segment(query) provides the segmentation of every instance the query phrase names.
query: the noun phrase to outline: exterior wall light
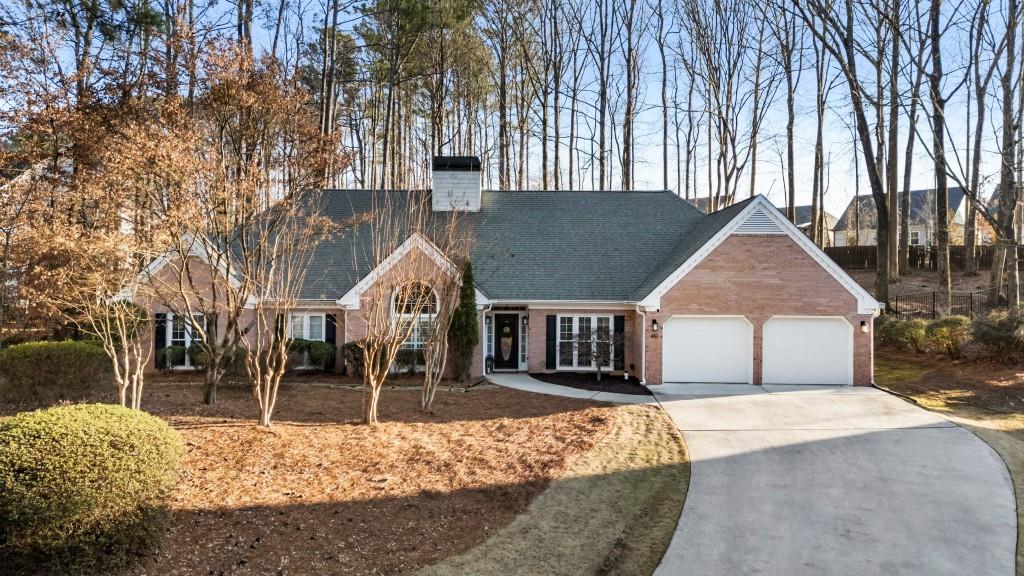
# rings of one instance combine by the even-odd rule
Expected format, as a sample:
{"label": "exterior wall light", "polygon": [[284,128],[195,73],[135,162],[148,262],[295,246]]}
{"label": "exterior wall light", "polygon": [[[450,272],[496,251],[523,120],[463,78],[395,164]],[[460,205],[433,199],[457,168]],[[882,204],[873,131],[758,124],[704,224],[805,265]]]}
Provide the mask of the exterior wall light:
{"label": "exterior wall light", "polygon": [[657,319],[653,319],[652,322],[652,331],[656,333],[659,329],[659,324]]}
{"label": "exterior wall light", "polygon": [[529,316],[527,315],[523,315],[522,318],[522,325],[525,327],[529,325]]}
{"label": "exterior wall light", "polygon": [[868,328],[868,323],[865,321],[861,321],[860,324],[860,328],[862,333],[868,333],[869,329]]}

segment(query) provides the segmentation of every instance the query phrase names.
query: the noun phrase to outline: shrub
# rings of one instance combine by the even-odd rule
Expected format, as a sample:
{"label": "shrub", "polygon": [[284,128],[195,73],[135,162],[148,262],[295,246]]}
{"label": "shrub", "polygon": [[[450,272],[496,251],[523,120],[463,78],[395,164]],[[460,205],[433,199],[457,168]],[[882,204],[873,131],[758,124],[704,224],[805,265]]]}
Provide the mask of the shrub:
{"label": "shrub", "polygon": [[892,329],[898,321],[897,317],[890,315],[884,314],[874,319],[873,330],[873,335],[877,343],[882,344],[888,344],[892,343]]}
{"label": "shrub", "polygon": [[326,368],[328,362],[336,353],[336,346],[325,342],[300,339],[293,339],[289,346],[289,351],[292,356],[291,364],[295,365],[322,370]]}
{"label": "shrub", "polygon": [[[226,369],[225,375],[232,376],[244,375],[247,374],[245,364],[246,351],[243,347],[237,346],[226,351],[225,355],[226,361],[225,365]],[[199,344],[194,344],[188,347],[187,351],[191,364],[198,370],[205,370],[206,366],[206,351]]]}
{"label": "shrub", "polygon": [[425,364],[424,355],[422,349],[407,349],[403,348],[398,350],[395,356],[394,362],[394,366],[397,373],[408,375],[413,373],[417,366],[421,366]]}
{"label": "shrub", "polygon": [[152,543],[158,534],[158,507],[176,480],[176,470],[183,452],[181,437],[162,420],[141,412],[112,405],[80,404],[23,413],[0,422],[0,545],[24,562],[46,561],[50,566],[45,572],[106,572],[124,564]]}
{"label": "shrub", "polygon": [[972,331],[971,320],[964,316],[948,316],[928,323],[926,330],[926,338],[931,349],[946,352],[951,358],[956,359],[961,357],[963,348],[970,340]]}
{"label": "shrub", "polygon": [[0,396],[6,400],[44,404],[50,404],[63,400],[77,401],[86,399],[112,383],[112,369],[109,358],[103,348],[94,341],[64,341],[60,342],[32,342],[0,349]]}
{"label": "shrub", "polygon": [[185,357],[188,352],[185,346],[170,346],[157,350],[155,358],[156,367],[163,372],[169,372],[176,366],[180,366],[184,364]]}
{"label": "shrub", "polygon": [[925,351],[927,346],[926,330],[927,324],[924,320],[918,319],[913,319],[909,320],[899,320],[894,323],[888,331],[891,343],[902,350],[912,350],[919,353]]}
{"label": "shrub", "polygon": [[449,357],[452,362],[453,373],[458,381],[463,381],[468,375],[472,365],[474,350],[480,339],[479,328],[479,316],[477,311],[475,295],[476,291],[473,271],[471,263],[467,262],[465,268],[459,295],[459,304],[454,313],[448,330],[449,350]]}
{"label": "shrub", "polygon": [[972,325],[972,335],[975,341],[985,347],[986,351],[992,359],[1007,364],[1018,364],[1024,361],[1024,323],[1013,319],[1005,312],[995,312],[983,318],[976,318]]}
{"label": "shrub", "polygon": [[342,355],[344,364],[351,367],[355,375],[361,377],[363,372],[363,350],[355,340],[351,342],[347,342],[342,345]]}
{"label": "shrub", "polygon": [[327,367],[329,360],[336,355],[336,347],[329,343],[318,341],[312,341],[307,349],[309,363],[323,370]]}

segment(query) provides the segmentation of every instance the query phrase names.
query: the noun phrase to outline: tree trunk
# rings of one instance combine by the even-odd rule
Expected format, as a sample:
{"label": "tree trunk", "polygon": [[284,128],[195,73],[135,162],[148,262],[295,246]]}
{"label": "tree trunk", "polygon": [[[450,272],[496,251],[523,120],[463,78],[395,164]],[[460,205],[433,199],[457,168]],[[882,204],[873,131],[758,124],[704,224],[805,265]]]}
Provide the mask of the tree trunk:
{"label": "tree trunk", "polygon": [[940,19],[942,0],[931,0],[929,19],[932,70],[929,76],[930,92],[932,103],[932,127],[934,168],[936,181],[936,219],[938,286],[938,315],[949,315],[951,286],[949,252],[948,181],[945,153],[945,103],[941,92],[943,73],[941,47],[941,34]]}

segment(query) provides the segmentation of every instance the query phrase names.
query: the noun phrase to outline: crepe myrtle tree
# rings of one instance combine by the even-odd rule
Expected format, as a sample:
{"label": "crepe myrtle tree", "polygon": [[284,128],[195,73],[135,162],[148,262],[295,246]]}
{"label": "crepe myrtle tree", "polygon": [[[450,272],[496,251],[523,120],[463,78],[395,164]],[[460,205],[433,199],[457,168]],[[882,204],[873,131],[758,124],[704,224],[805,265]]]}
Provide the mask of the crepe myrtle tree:
{"label": "crepe myrtle tree", "polygon": [[302,191],[320,189],[327,181],[328,171],[344,164],[335,139],[320,133],[315,112],[309,109],[310,96],[300,81],[285,74],[273,58],[253,63],[244,50],[232,46],[214,49],[207,60],[208,78],[182,133],[184,151],[174,159],[189,168],[190,177],[163,202],[160,217],[176,226],[171,249],[164,268],[170,272],[150,277],[156,299],[194,330],[193,340],[204,356],[205,403],[215,404],[219,384],[244,341],[253,329],[266,329],[261,323],[272,282],[261,267],[274,267],[283,255],[275,248],[268,255],[265,239],[285,235],[293,210],[280,207],[296,202]]}
{"label": "crepe myrtle tree", "polygon": [[286,321],[298,303],[314,249],[325,236],[338,232],[334,224],[317,214],[318,210],[312,193],[298,191],[281,200],[250,228],[251,242],[261,248],[241,263],[246,267],[243,273],[251,290],[250,299],[251,329],[248,335],[239,334],[239,341],[245,352],[245,366],[252,388],[253,395],[259,406],[259,427],[270,427],[272,414],[276,406],[280,381],[286,372],[292,339],[286,327]]}
{"label": "crepe myrtle tree", "polygon": [[120,406],[140,410],[144,383],[144,373],[152,354],[152,347],[144,343],[142,336],[152,326],[151,317],[145,309],[133,303],[123,288],[138,272],[118,258],[125,253],[110,240],[112,249],[101,255],[97,249],[98,240],[93,237],[87,250],[78,250],[83,244],[70,247],[67,252],[78,255],[64,271],[69,277],[68,288],[53,296],[58,304],[57,308],[84,333],[95,338],[109,358]]}
{"label": "crepe myrtle tree", "polygon": [[357,342],[362,351],[363,401],[363,423],[377,425],[380,391],[391,372],[398,352],[414,335],[420,343],[428,343],[424,350],[430,373],[424,384],[424,407],[428,406],[438,379],[443,371],[443,360],[439,356],[446,353],[446,342],[436,337],[442,325],[447,329],[453,310],[453,289],[456,294],[461,281],[459,264],[465,261],[468,234],[457,211],[433,214],[429,195],[417,192],[402,193],[375,192],[371,200],[371,209],[360,231],[369,235],[366,252],[353,255],[355,262],[371,271],[370,286],[362,293],[356,321],[365,328],[365,337]]}

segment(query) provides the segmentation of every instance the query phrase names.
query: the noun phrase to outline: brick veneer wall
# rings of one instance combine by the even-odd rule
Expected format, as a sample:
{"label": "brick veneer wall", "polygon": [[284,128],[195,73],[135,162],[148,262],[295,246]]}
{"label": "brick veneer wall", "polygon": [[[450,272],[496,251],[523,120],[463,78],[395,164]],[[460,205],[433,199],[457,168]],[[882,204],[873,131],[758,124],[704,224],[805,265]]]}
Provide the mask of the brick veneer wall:
{"label": "brick veneer wall", "polygon": [[553,372],[545,367],[546,355],[546,316],[562,314],[567,315],[593,315],[624,316],[624,365],[628,372],[631,364],[637,365],[637,371],[640,357],[636,352],[637,348],[635,344],[636,324],[634,320],[635,312],[631,310],[573,310],[551,309],[529,309],[528,356],[528,372]]}
{"label": "brick veneer wall", "polygon": [[[648,313],[645,327],[647,342],[647,383],[655,384],[662,383],[662,334],[651,332],[651,321],[656,318],[662,327],[671,316],[679,314],[718,315],[743,315],[754,325],[754,382],[760,385],[763,324],[774,315],[843,316],[854,326],[854,385],[868,385],[872,384],[872,315],[857,314],[857,299],[788,236],[758,236],[734,235],[727,239],[662,297],[660,311]],[[861,321],[867,321],[869,328],[868,334],[860,330]]]}

